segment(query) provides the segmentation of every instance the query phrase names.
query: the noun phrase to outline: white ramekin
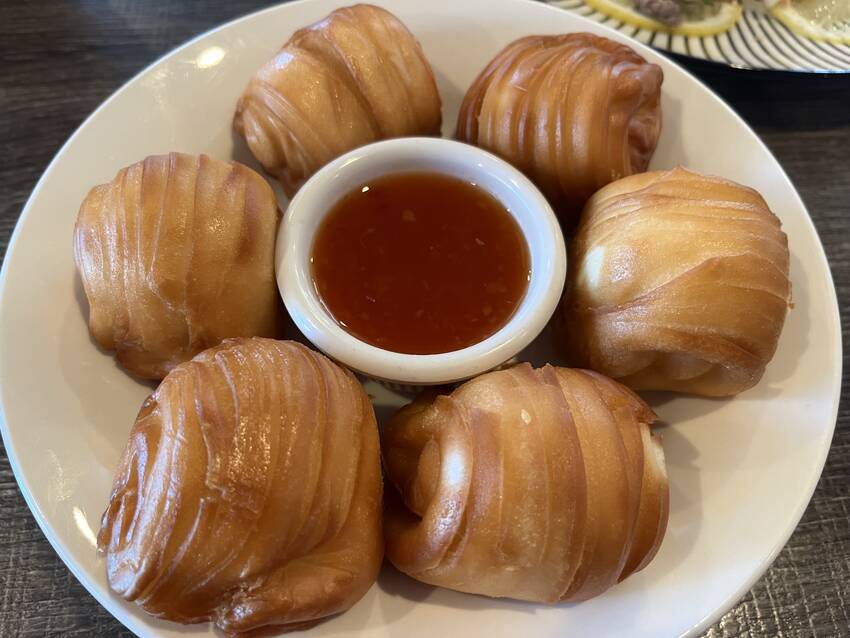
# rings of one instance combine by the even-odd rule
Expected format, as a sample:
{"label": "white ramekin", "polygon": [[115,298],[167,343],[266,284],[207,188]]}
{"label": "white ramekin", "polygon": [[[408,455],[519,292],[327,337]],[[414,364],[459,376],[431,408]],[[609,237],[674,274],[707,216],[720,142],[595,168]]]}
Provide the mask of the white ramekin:
{"label": "white ramekin", "polygon": [[[376,143],[356,149],[327,164],[301,187],[287,208],[277,236],[276,273],[279,290],[292,320],[308,339],[331,358],[354,370],[375,378],[399,384],[425,385],[444,384],[466,379],[499,366],[516,355],[540,333],[556,308],[564,285],[566,270],[566,252],[560,227],[549,204],[533,184],[517,170],[497,157],[473,146],[438,138],[400,138]],[[312,278],[310,261],[314,236],[324,217],[339,199],[361,184],[380,176],[411,171],[435,171],[473,182],[497,198],[516,219],[528,245],[531,263],[531,276],[527,291],[515,313],[500,330],[477,344],[453,352],[425,355],[405,354],[384,350],[359,340],[341,327],[323,305]]]}

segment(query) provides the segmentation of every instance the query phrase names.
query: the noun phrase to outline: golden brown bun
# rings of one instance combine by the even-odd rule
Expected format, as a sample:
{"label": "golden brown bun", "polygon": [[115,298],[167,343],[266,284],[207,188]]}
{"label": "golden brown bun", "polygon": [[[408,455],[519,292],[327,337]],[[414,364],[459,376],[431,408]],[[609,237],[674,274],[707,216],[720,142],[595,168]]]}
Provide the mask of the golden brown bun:
{"label": "golden brown bun", "polygon": [[548,366],[535,370],[528,363],[477,377],[446,396],[423,395],[397,413],[384,432],[383,451],[387,476],[398,492],[389,495],[385,521],[388,557],[398,569],[426,583],[471,593],[549,603],[592,598],[645,565],[654,557],[666,529],[668,506],[667,479],[660,442],[648,430],[656,415],[642,400],[626,388],[594,372]]}
{"label": "golden brown bun", "polygon": [[709,396],[733,395],[757,384],[774,353],[787,310],[790,293],[788,244],[779,221],[756,191],[727,180],[677,168],[671,171],[646,173],[625,178],[600,190],[588,201],[571,247],[567,289],[555,329],[572,363],[592,368],[638,390],[670,390]]}
{"label": "golden brown bun", "polygon": [[225,633],[233,636],[269,627],[285,630],[301,627],[350,608],[373,584],[382,560],[381,502],[382,490],[377,429],[373,409],[363,389],[354,376],[322,356],[295,342],[255,338],[228,340],[174,369],[142,406],[120,464],[98,538],[99,548],[106,551],[108,580],[113,591],[157,616],[184,623],[212,620]]}
{"label": "golden brown bun", "polygon": [[371,5],[361,4],[336,10],[323,20],[296,32],[279,53],[253,76],[237,105],[234,127],[246,140],[253,154],[269,173],[280,180],[287,195],[291,197],[304,181],[325,164],[348,151],[369,143],[393,137],[440,134],[441,103],[432,71],[417,40],[397,18],[385,10]]}
{"label": "golden brown bun", "polygon": [[116,351],[117,360],[129,373],[142,378],[162,379],[173,367],[229,336],[276,336],[280,307],[274,272],[274,254],[279,212],[273,191],[261,176],[244,165],[198,156],[173,153],[153,156],[119,171],[110,183],[94,187],[81,205],[74,232],[74,255],[90,307],[89,326],[92,336],[104,349]]}
{"label": "golden brown bun", "polygon": [[664,76],[659,66],[649,63],[627,46],[587,33],[572,33],[563,35],[525,37],[510,44],[495,57],[468,89],[460,110],[456,135],[459,139],[494,152],[524,172],[547,196],[567,230],[574,226],[582,204],[599,188],[621,177],[645,170],[655,149],[661,130],[660,88]]}

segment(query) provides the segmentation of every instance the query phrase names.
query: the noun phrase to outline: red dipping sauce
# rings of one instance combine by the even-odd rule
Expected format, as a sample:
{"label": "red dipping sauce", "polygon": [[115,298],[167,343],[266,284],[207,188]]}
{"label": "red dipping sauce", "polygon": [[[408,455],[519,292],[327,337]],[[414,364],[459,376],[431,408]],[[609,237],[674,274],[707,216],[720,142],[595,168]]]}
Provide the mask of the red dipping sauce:
{"label": "red dipping sauce", "polygon": [[434,354],[458,350],[484,340],[505,325],[520,304],[531,276],[528,246],[516,221],[498,200],[474,184],[439,173],[398,173],[372,180],[344,196],[323,219],[314,240],[311,257],[313,278],[318,293],[328,311],[343,328],[359,339],[386,350],[411,354]]}

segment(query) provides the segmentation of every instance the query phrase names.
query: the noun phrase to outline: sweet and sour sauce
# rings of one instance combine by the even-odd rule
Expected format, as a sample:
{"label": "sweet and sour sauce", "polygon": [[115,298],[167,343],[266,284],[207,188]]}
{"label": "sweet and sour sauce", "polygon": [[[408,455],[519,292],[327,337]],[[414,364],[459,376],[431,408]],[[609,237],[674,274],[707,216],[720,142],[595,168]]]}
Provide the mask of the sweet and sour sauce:
{"label": "sweet and sour sauce", "polygon": [[314,239],[311,258],[314,284],[327,310],[342,327],[357,338],[385,350],[411,354],[434,354],[458,350],[482,341],[505,325],[520,305],[530,278],[529,249],[517,222],[499,201],[477,185],[440,173],[420,172],[394,174],[371,180],[341,198],[323,220]]}

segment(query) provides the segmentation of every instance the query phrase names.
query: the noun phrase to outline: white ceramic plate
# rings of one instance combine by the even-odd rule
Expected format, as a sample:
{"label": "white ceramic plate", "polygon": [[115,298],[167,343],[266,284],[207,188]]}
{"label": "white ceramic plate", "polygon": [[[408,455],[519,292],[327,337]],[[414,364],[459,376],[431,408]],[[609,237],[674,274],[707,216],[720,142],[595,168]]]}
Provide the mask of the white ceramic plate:
{"label": "white ceramic plate", "polygon": [[[652,166],[663,169],[678,164],[731,178],[761,190],[789,234],[795,307],[789,314],[776,356],[759,386],[730,401],[661,396],[652,399],[662,420],[671,487],[671,520],[660,552],[648,568],[596,599],[582,604],[547,607],[466,595],[418,584],[389,569],[354,609],[311,630],[312,634],[380,636],[519,635],[627,636],[666,637],[699,633],[746,592],[781,549],[804,511],[820,473],[831,440],[839,395],[841,348],[836,298],[824,253],[803,204],[775,159],[741,120],[694,78],[651,49],[629,42],[665,70],[663,93],[664,129]],[[151,618],[108,592],[103,561],[95,553],[95,536],[119,456],[139,406],[152,387],[133,381],[88,339],[85,303],[72,261],[71,236],[78,207],[90,186],[110,180],[118,168],[151,154],[176,151],[245,158],[244,148],[234,142],[230,122],[236,100],[250,75],[299,27],[317,20],[342,3],[338,0],[311,0],[277,7],[242,19],[196,39],[151,66],[114,95],[74,134],[45,172],[25,208],[9,248],[0,283],[0,382],[4,443],[24,495],[45,535],[79,580],[117,618],[140,636],[214,635],[208,625],[187,628]],[[434,68],[444,102],[445,133],[451,133],[462,94],[485,62],[509,41],[528,34],[587,30],[628,42],[626,37],[568,12],[525,0],[379,0],[397,14],[420,40]],[[380,417],[402,400],[379,387],[372,387]],[[546,358],[546,338],[531,349],[531,359]]]}
{"label": "white ceramic plate", "polygon": [[850,73],[850,45],[818,41],[798,35],[770,14],[761,0],[742,0],[742,16],[727,32],[709,36],[689,36],[675,35],[634,26],[599,12],[581,0],[544,0],[610,27],[640,42],[658,49],[701,60],[713,62],[740,69],[801,72],[808,73]]}

